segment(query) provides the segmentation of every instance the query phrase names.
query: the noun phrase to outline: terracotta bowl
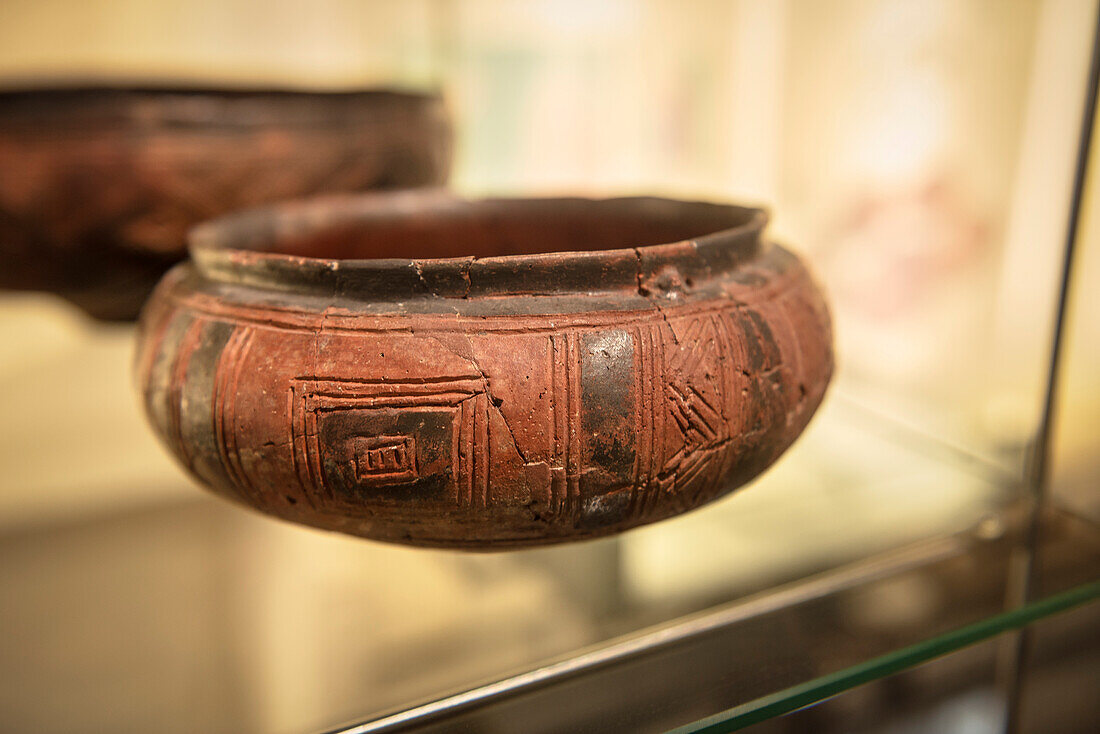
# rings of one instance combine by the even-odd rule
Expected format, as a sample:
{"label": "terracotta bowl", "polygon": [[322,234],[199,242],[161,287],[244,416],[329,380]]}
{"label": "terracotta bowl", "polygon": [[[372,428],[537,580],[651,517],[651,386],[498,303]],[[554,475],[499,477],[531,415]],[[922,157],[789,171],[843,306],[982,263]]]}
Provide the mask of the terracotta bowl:
{"label": "terracotta bowl", "polygon": [[201,226],[191,236],[193,262],[177,267],[160,284],[143,315],[135,372],[148,414],[160,437],[199,480],[224,496],[294,522],[392,542],[469,549],[508,548],[596,537],[676,515],[722,496],[758,475],[796,439],[821,401],[832,371],[830,320],[821,293],[795,254],[761,239],[767,216],[757,209],[646,198],[463,201],[435,191],[307,201],[235,216]]}
{"label": "terracotta bowl", "polygon": [[132,319],[164,271],[186,256],[185,233],[195,223],[239,209],[310,194],[441,184],[447,176],[450,157],[450,129],[439,97],[392,92],[322,93],[252,91],[108,89],[55,89],[0,92],[0,288],[55,291],[99,318]]}

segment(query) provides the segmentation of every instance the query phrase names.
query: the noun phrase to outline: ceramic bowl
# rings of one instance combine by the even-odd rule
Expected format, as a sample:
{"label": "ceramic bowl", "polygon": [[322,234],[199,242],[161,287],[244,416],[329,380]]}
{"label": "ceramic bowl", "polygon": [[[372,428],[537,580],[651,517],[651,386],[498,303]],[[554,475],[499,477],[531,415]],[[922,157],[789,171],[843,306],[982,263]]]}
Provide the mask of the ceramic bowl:
{"label": "ceramic bowl", "polygon": [[755,208],[648,198],[467,201],[430,191],[314,200],[246,213],[202,225],[191,236],[193,260],[168,273],[144,313],[135,373],[148,414],[159,436],[200,481],[226,497],[290,521],[405,544],[481,550],[519,547],[601,536],[683,513],[724,495],[762,472],[797,438],[822,399],[832,371],[830,319],[821,293],[797,255],[762,238],[767,216]]}
{"label": "ceramic bowl", "polygon": [[55,291],[101,319],[132,319],[164,271],[186,256],[186,231],[198,222],[242,208],[310,194],[441,184],[449,172],[451,132],[438,96],[381,91],[342,93],[93,88],[0,91],[0,288]]}

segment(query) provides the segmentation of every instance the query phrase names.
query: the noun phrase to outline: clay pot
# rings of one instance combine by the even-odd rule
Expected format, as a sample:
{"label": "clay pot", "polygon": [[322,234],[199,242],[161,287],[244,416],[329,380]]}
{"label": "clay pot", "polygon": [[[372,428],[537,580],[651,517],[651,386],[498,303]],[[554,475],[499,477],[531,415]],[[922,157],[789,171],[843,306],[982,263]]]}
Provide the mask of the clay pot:
{"label": "clay pot", "polygon": [[294,522],[397,543],[481,550],[517,547],[602,536],[685,512],[724,495],[759,474],[795,440],[821,401],[832,371],[830,320],[821,294],[797,256],[760,238],[767,216],[757,209],[646,198],[462,201],[436,191],[315,200],[235,216],[201,226],[191,236],[193,261],[168,273],[144,312],[136,371],[148,416],[164,441],[194,475],[221,495]]}
{"label": "clay pot", "polygon": [[198,222],[245,207],[316,193],[437,185],[445,180],[450,161],[450,131],[439,97],[392,92],[326,93],[112,89],[56,89],[0,92],[0,288],[55,291],[101,319],[132,319],[164,271],[186,256],[185,231]]}

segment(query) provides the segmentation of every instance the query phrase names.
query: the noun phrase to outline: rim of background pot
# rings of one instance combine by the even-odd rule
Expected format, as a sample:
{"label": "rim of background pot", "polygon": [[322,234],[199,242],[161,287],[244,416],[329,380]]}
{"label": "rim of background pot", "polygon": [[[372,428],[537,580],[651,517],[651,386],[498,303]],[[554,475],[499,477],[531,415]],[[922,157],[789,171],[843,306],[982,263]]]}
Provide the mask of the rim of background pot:
{"label": "rim of background pot", "polygon": [[[284,126],[327,127],[362,123],[364,119],[379,115],[383,107],[435,106],[443,117],[443,101],[440,92],[377,87],[358,89],[317,90],[258,86],[254,88],[245,86],[117,84],[73,84],[0,88],[0,127],[40,125],[50,128],[78,128],[91,122],[110,123],[122,122],[227,128],[246,128],[276,125]],[[225,106],[232,107],[232,115],[225,114]]]}
{"label": "rim of background pot", "polygon": [[[759,256],[768,245],[761,237],[769,218],[766,210],[734,205],[650,197],[591,199],[566,197],[465,199],[436,188],[391,192],[319,197],[234,213],[196,226],[188,236],[192,259],[199,273],[208,280],[258,289],[376,301],[438,297],[463,299],[478,296],[591,294],[624,291],[649,296],[653,290],[686,292]],[[512,234],[557,228],[564,247],[525,253],[481,256],[396,258],[316,257],[297,253],[312,239],[325,238],[329,247],[346,247],[350,237],[384,227],[421,227],[437,219],[437,240],[460,228],[481,232],[504,229]],[[633,231],[646,229],[651,241],[625,242],[599,236],[613,229],[615,220],[630,220]],[[459,243],[455,250],[469,250]],[[671,231],[677,236],[659,237]]]}

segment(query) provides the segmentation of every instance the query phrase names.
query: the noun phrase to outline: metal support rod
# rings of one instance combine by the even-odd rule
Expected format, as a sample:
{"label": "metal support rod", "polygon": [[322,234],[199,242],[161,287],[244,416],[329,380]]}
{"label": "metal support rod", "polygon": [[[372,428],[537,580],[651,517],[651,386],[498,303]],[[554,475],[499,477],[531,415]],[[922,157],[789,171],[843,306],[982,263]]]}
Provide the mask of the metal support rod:
{"label": "metal support rod", "polygon": [[[1080,229],[1082,205],[1087,178],[1100,82],[1100,8],[1096,10],[1085,101],[1080,125],[1072,191],[1063,247],[1062,265],[1043,406],[1037,431],[1029,448],[1024,475],[1025,488],[1030,496],[1030,512],[1024,537],[1023,562],[1018,568],[1019,578],[1009,580],[1019,591],[1019,598],[1009,601],[1016,606],[1031,602],[1037,592],[1040,574],[1038,553],[1042,532],[1042,519],[1049,491],[1052,435],[1059,394],[1059,374],[1065,342],[1066,320],[1074,259]],[[1018,734],[1021,730],[1021,715],[1024,681],[1031,653],[1032,639],[1030,628],[1024,627],[1016,634],[1014,655],[1007,678],[1005,731],[1009,734]]]}

